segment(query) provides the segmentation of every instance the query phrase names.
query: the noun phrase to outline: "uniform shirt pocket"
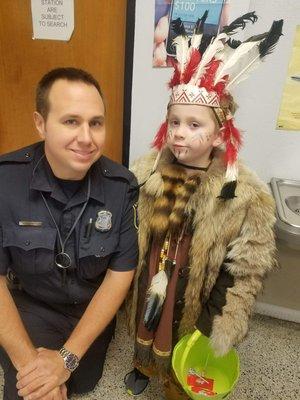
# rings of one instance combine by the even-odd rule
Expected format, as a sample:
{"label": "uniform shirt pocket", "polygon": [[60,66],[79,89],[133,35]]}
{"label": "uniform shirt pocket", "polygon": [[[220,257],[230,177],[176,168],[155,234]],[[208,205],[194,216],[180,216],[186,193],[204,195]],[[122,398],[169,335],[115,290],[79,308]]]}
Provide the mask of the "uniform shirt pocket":
{"label": "uniform shirt pocket", "polygon": [[83,239],[80,245],[79,252],[79,275],[84,279],[94,279],[98,277],[106,271],[109,266],[110,260],[114,252],[116,251],[118,243],[118,235],[114,234],[115,235],[110,234],[101,233],[95,234],[87,241]]}
{"label": "uniform shirt pocket", "polygon": [[25,227],[13,225],[2,226],[3,232],[3,247],[8,248],[11,256],[12,263],[11,268],[17,275],[28,274],[41,274],[47,272],[53,268],[54,264],[54,251],[57,233],[55,228],[47,227]]}

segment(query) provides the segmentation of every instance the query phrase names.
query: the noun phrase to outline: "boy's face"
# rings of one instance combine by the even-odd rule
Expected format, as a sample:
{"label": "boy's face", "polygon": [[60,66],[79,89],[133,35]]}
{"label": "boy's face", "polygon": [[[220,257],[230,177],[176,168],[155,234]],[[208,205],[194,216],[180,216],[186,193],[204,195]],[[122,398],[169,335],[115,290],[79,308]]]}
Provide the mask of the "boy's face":
{"label": "boy's face", "polygon": [[36,111],[34,115],[36,126],[40,135],[45,141],[45,154],[54,174],[61,179],[79,180],[84,177],[91,166],[102,154],[105,142],[105,110],[103,100],[95,87],[82,82],[62,80],[55,81],[50,90],[48,98],[49,104],[49,112],[46,120]]}
{"label": "boy's face", "polygon": [[168,128],[167,145],[178,161],[188,165],[197,166],[204,166],[209,160],[212,149],[222,143],[217,123],[212,110],[208,107],[195,105],[172,105],[168,112]]}

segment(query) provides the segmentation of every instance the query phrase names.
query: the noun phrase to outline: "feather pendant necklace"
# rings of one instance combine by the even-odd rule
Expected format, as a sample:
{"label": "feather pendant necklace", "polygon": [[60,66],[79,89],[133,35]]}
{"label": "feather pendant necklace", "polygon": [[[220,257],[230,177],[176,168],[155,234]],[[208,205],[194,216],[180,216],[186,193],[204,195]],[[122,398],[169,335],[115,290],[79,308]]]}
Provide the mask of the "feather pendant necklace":
{"label": "feather pendant necklace", "polygon": [[[144,324],[146,328],[150,331],[155,331],[159,323],[163,307],[164,302],[166,297],[167,287],[170,276],[171,270],[169,261],[168,256],[170,245],[171,238],[169,234],[167,234],[164,241],[160,254],[159,262],[158,267],[158,271],[152,278],[150,286],[148,290],[146,304],[146,309],[144,317]],[[176,262],[174,259],[175,264],[176,266]]]}
{"label": "feather pendant necklace", "polygon": [[167,291],[167,287],[173,272],[176,266],[176,260],[180,243],[185,232],[186,224],[184,224],[176,244],[174,259],[169,258],[169,250],[172,237],[169,233],[166,235],[160,254],[158,268],[158,272],[153,277],[147,293],[146,308],[144,316],[144,324],[148,331],[152,331],[156,330],[160,320]]}

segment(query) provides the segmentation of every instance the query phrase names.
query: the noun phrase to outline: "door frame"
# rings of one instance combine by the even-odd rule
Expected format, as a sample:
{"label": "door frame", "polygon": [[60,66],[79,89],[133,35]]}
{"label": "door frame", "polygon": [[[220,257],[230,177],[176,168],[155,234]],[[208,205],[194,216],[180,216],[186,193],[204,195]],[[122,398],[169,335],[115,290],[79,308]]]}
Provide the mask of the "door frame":
{"label": "door frame", "polygon": [[122,162],[124,166],[128,167],[129,161],[130,142],[131,122],[132,91],[133,64],[134,48],[135,20],[136,0],[127,0],[126,19],[126,29],[125,52],[124,84],[123,118],[123,137],[122,158]]}

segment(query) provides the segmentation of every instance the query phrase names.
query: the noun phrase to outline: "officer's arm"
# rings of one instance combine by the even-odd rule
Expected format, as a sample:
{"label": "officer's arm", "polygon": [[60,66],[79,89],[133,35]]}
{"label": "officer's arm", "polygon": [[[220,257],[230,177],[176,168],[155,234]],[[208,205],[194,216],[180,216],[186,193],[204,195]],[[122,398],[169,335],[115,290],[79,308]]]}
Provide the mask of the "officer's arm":
{"label": "officer's arm", "polygon": [[37,353],[26,331],[12,297],[7,287],[5,276],[0,276],[0,300],[1,298],[0,307],[0,345],[4,348],[16,369],[18,370],[29,362],[35,359],[37,355]]}
{"label": "officer's arm", "polygon": [[115,315],[125,298],[134,275],[134,270],[121,272],[114,271],[109,269],[103,282],[97,291],[79,322],[70,337],[64,345],[67,349],[81,358],[96,338],[106,327]]}
{"label": "officer's arm", "polygon": [[[117,272],[109,269],[104,280],[93,297],[85,312],[64,346],[70,351],[76,354],[81,358],[96,338],[106,327],[113,318],[124,300],[134,275],[134,271]],[[31,400],[41,399],[54,388],[59,386],[69,378],[70,374],[65,368],[63,361],[57,350],[40,349],[36,360],[26,365],[17,375],[18,382],[19,396],[25,397],[29,395]]]}

